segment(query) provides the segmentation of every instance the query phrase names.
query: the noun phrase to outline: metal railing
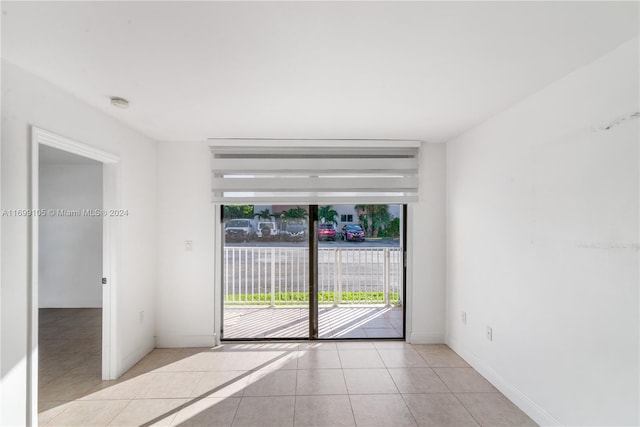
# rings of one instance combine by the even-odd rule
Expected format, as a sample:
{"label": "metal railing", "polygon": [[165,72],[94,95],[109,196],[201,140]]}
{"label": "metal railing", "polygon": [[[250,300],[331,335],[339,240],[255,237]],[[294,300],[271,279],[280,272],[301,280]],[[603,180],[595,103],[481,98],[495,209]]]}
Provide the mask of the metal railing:
{"label": "metal railing", "polygon": [[[255,304],[286,305],[307,304],[309,297],[308,273],[309,263],[308,248],[286,247],[235,247],[225,247],[224,266],[224,297],[226,304],[250,305]],[[402,289],[403,259],[401,249],[392,247],[380,248],[318,248],[318,297],[320,305],[380,304],[387,305],[401,305],[403,300]]]}

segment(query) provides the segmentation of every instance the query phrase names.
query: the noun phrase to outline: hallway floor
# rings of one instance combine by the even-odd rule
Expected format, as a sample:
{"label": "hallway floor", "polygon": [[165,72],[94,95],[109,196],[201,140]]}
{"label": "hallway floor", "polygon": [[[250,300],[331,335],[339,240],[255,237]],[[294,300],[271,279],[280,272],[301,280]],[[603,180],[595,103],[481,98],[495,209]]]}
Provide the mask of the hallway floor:
{"label": "hallway floor", "polygon": [[99,310],[54,310],[41,313],[41,359],[39,424],[53,426],[128,426],[151,425],[194,426],[452,426],[533,426],[537,425],[499,392],[446,345],[412,345],[397,341],[285,342],[225,344],[218,348],[183,348],[155,349],[117,381],[101,381],[99,359]]}

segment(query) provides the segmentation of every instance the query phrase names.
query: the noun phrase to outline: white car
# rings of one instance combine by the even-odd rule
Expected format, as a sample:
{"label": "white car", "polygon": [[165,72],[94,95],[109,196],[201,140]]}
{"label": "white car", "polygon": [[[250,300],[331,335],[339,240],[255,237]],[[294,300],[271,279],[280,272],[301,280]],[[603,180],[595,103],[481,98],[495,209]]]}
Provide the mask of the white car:
{"label": "white car", "polygon": [[249,219],[232,219],[227,221],[225,225],[225,239],[228,241],[242,241],[246,242],[252,240],[256,236],[256,232],[255,227],[253,220]]}
{"label": "white car", "polygon": [[275,239],[279,237],[279,230],[275,221],[259,221],[256,231],[256,237],[262,239]]}

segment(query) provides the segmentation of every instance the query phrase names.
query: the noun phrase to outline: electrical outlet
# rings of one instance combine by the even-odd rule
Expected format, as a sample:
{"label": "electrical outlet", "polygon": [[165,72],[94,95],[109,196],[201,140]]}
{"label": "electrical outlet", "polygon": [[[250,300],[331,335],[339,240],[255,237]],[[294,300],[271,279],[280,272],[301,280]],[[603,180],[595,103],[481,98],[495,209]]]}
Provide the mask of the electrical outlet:
{"label": "electrical outlet", "polygon": [[463,324],[466,324],[467,322],[467,315],[465,311],[462,311],[461,314],[461,320]]}
{"label": "electrical outlet", "polygon": [[193,251],[193,241],[191,240],[186,240],[185,243],[185,250],[189,252]]}
{"label": "electrical outlet", "polygon": [[492,341],[492,327],[488,326],[487,325],[486,335],[488,340],[491,341]]}

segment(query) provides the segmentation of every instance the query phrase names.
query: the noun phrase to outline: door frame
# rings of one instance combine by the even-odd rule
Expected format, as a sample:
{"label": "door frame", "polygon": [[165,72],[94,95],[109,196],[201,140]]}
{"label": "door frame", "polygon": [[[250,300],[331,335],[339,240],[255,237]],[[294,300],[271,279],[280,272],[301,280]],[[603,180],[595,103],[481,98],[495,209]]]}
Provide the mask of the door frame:
{"label": "door frame", "polygon": [[317,235],[318,219],[318,204],[310,204],[308,207],[308,216],[309,220],[308,233],[309,267],[308,275],[309,287],[309,303],[308,307],[309,317],[309,340],[317,340],[319,335],[318,302],[318,239]]}
{"label": "door frame", "polygon": [[[317,319],[317,288],[314,277],[317,270],[317,264],[314,269],[313,263],[317,263],[317,258],[314,254],[317,247],[317,238],[311,238],[315,235],[317,224],[317,205],[305,205],[309,207],[309,223],[308,227],[310,263],[308,275],[310,296],[309,301],[309,331],[307,337],[250,338],[223,338],[224,322],[224,296],[223,289],[225,273],[223,260],[225,256],[224,225],[224,203],[214,203],[214,246],[219,252],[214,251],[214,261],[213,265],[214,281],[213,285],[214,329],[214,346],[220,346],[223,340],[228,342],[239,341],[300,341],[317,339],[318,324]],[[311,207],[315,206],[315,212]],[[316,307],[313,306],[315,300]]]}
{"label": "door frame", "polygon": [[[318,311],[318,291],[316,282],[318,241],[316,237],[318,217],[318,204],[309,203],[309,246],[310,261],[309,270],[309,332],[308,337],[256,338],[224,338],[222,334],[224,319],[224,306],[223,283],[225,274],[223,264],[224,254],[224,231],[223,227],[224,211],[224,203],[214,203],[214,231],[213,294],[214,319],[213,323],[214,335],[214,346],[220,346],[223,340],[228,342],[239,341],[328,341],[340,339],[318,337],[319,326]],[[413,219],[412,205],[408,203],[389,203],[400,205],[401,212],[400,231],[400,244],[403,276],[401,286],[403,313],[403,340],[410,344],[412,325],[412,264],[410,255],[412,246],[410,230]],[[390,336],[389,338],[375,338],[381,340],[399,340]]]}
{"label": "door frame", "polygon": [[[103,163],[103,210],[117,209],[119,206],[120,158],[112,154],[31,125],[31,190],[29,230],[30,234],[29,278],[28,297],[29,304],[28,327],[27,380],[27,425],[37,425],[38,405],[38,346],[39,324],[39,179],[39,169],[40,165],[39,150],[41,144]],[[103,276],[108,282],[102,286],[102,380],[116,379],[118,371],[117,344],[117,296],[119,247],[120,234],[116,218],[105,215],[103,219],[103,237],[102,264]]]}

